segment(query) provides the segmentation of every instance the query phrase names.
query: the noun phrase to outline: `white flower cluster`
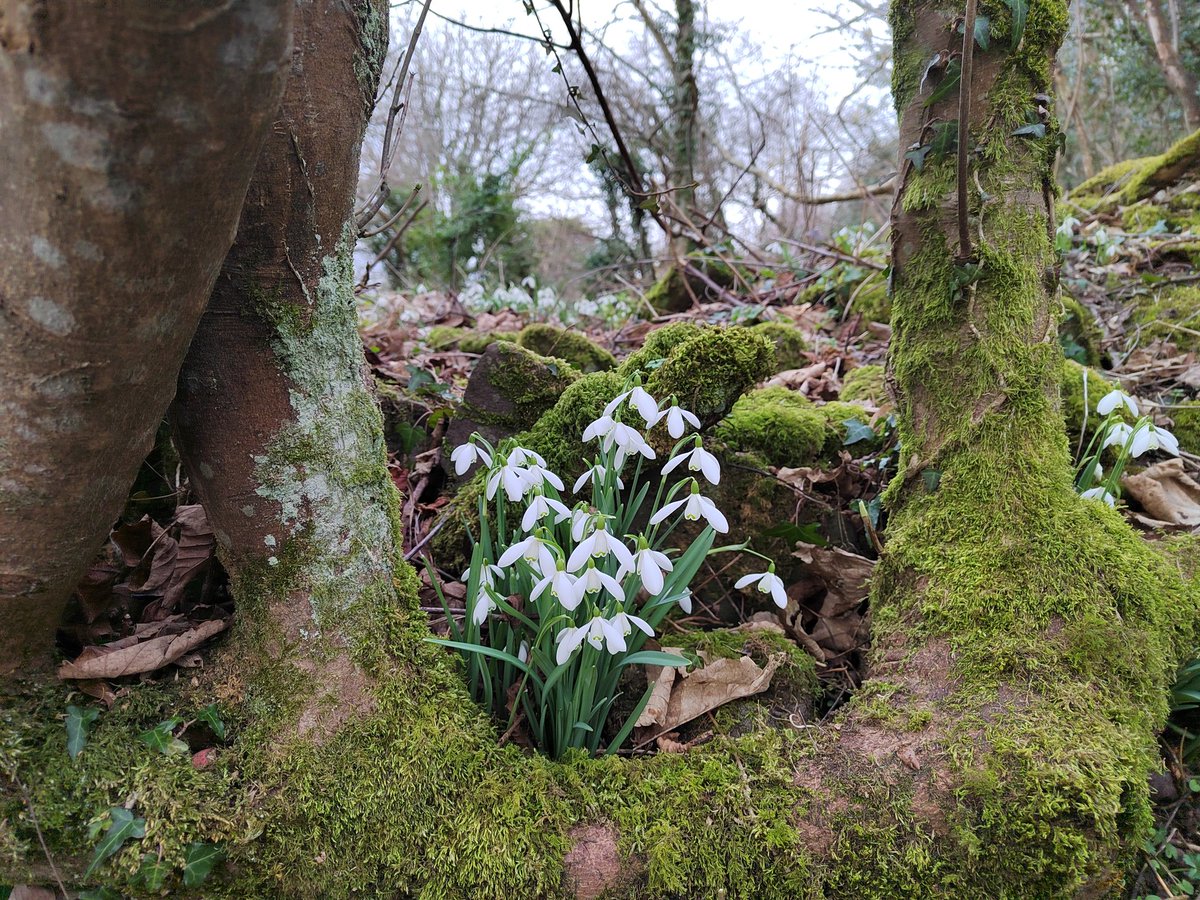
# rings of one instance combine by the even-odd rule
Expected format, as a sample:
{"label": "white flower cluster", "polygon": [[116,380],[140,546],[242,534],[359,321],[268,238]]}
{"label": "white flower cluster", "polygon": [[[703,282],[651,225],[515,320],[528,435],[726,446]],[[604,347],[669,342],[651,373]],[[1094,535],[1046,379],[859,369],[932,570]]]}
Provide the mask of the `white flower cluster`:
{"label": "white flower cluster", "polygon": [[[1076,484],[1081,496],[1114,506],[1119,496],[1119,482],[1127,461],[1153,451],[1160,451],[1177,456],[1179,452],[1178,440],[1170,431],[1153,424],[1149,416],[1139,416],[1139,409],[1136,399],[1120,389],[1114,389],[1097,402],[1095,411],[1105,419],[1083,458]],[[1117,460],[1106,479],[1100,460],[1103,451],[1110,447],[1117,448]],[[1136,420],[1132,426],[1122,419],[1125,411]]]}

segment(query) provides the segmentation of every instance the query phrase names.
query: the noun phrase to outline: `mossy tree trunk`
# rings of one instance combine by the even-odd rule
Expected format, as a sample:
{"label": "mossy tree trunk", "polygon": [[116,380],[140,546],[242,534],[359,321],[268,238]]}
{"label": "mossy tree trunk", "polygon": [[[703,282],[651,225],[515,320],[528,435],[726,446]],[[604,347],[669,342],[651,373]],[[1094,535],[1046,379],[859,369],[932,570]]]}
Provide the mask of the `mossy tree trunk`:
{"label": "mossy tree trunk", "polygon": [[105,538],[171,399],[179,365],[232,236],[255,159],[278,104],[290,46],[291,4],[282,0],[166,4],[153,0],[74,4],[5,0],[0,8],[0,266],[0,673],[48,663],[63,605]]}
{"label": "mossy tree trunk", "polygon": [[295,52],[280,115],[255,171],[237,234],[185,362],[172,412],[184,465],[208,513],[241,603],[243,641],[253,631],[260,642],[248,663],[285,662],[324,687],[337,701],[325,708],[314,697],[299,725],[302,731],[353,711],[354,669],[346,657],[367,643],[360,611],[364,596],[390,597],[399,545],[396,492],[388,473],[382,429],[362,351],[353,286],[353,254],[357,236],[352,219],[363,134],[372,109],[388,38],[388,6],[383,0],[297,2]]}

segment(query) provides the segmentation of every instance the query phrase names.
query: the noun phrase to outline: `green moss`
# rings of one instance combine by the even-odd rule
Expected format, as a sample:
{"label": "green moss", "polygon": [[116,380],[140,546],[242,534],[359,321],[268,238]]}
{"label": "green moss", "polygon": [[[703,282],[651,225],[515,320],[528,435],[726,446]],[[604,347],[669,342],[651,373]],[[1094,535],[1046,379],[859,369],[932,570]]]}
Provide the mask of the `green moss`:
{"label": "green moss", "polygon": [[642,347],[628,356],[622,363],[618,371],[622,378],[630,378],[636,375],[644,379],[668,357],[675,348],[684,342],[703,333],[703,327],[690,322],[676,322],[657,329],[648,333]]}
{"label": "green moss", "polygon": [[1200,453],[1200,403],[1192,402],[1173,407],[1168,410],[1173,422],[1172,431],[1179,440],[1181,448],[1194,454]]}
{"label": "green moss", "polygon": [[780,371],[799,368],[806,362],[805,352],[808,348],[808,343],[800,329],[783,321],[770,321],[756,324],[750,330],[754,333],[761,335],[772,341],[775,347],[775,370]]}
{"label": "green moss", "polygon": [[1132,175],[1121,193],[1122,202],[1128,204],[1152,195],[1156,191],[1176,181],[1187,172],[1194,172],[1200,169],[1200,130],[1181,139],[1161,155],[1145,159]]}
{"label": "green moss", "polygon": [[487,401],[473,399],[473,389],[468,391],[460,408],[459,417],[484,425],[498,428],[509,434],[530,428],[539,418],[556,404],[565,390],[583,376],[565,360],[541,356],[510,342],[499,342],[494,347],[495,359],[487,358],[490,365],[484,376],[491,390],[483,393],[496,395]]}
{"label": "green moss", "polygon": [[1139,304],[1132,318],[1138,327],[1137,331],[1141,344],[1153,339],[1169,340],[1185,351],[1200,348],[1200,287],[1189,285],[1178,285],[1160,289]]}
{"label": "green moss", "polygon": [[652,370],[646,382],[647,388],[653,396],[661,398],[676,397],[679,403],[699,417],[702,423],[711,424],[727,413],[742,393],[774,371],[774,346],[770,341],[746,328],[735,326],[725,328],[711,327],[677,345],[660,367]]}
{"label": "green moss", "polygon": [[[1093,435],[1103,419],[1095,411],[1097,402],[1118,385],[1103,378],[1095,369],[1082,366],[1073,360],[1063,360],[1060,385],[1062,414],[1070,445],[1073,450],[1077,445],[1086,410],[1086,431],[1088,436]],[[1085,376],[1086,380],[1086,404],[1085,399]]]}
{"label": "green moss", "polygon": [[786,388],[772,387],[753,391],[740,399],[715,431],[716,437],[731,447],[760,454],[773,466],[800,466],[810,464],[819,457],[826,438],[825,419],[808,399]]}
{"label": "green moss", "polygon": [[536,323],[526,326],[518,335],[516,341],[518,345],[541,355],[564,359],[582,372],[587,373],[612,369],[617,365],[615,357],[582,334],[546,324]]}
{"label": "green moss", "polygon": [[497,341],[505,341],[516,342],[517,332],[500,332],[480,333],[461,327],[433,326],[425,336],[426,345],[435,350],[444,350],[456,347],[466,353],[480,354]]}
{"label": "green moss", "polygon": [[[694,275],[685,276],[677,266],[672,265],[646,292],[645,299],[655,310],[666,313],[684,312],[693,306],[693,297],[699,300],[712,299],[712,289],[704,279]],[[707,279],[720,288],[727,289],[735,285],[738,279],[731,267],[719,259],[701,253],[688,254],[688,264],[704,274]]]}
{"label": "green moss", "polygon": [[1073,189],[1070,194],[1072,201],[1091,210],[1103,198],[1111,194],[1119,192],[1139,170],[1154,158],[1145,157],[1124,160],[1105,168]]}
{"label": "green moss", "polygon": [[886,280],[881,273],[873,273],[854,290],[850,313],[860,315],[868,322],[888,323],[890,321],[891,309]]}
{"label": "green moss", "polygon": [[[1096,318],[1084,305],[1074,298],[1064,293],[1062,297],[1064,312],[1059,327],[1059,339],[1065,350],[1077,348],[1076,353],[1072,358],[1093,368],[1100,366],[1100,347],[1103,336]],[[1077,359],[1080,354],[1084,359]]]}
{"label": "green moss", "polygon": [[851,369],[844,377],[839,399],[845,401],[860,401],[880,405],[888,400],[886,373],[883,366],[870,364]]}

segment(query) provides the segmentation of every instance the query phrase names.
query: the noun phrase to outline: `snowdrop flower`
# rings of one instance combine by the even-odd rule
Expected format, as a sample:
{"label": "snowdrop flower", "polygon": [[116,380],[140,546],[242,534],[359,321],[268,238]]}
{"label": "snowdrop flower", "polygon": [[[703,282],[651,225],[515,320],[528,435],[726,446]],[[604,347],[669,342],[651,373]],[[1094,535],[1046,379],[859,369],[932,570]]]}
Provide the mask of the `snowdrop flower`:
{"label": "snowdrop flower", "polygon": [[598,614],[590,622],[580,627],[564,629],[557,637],[556,663],[561,666],[580,647],[585,638],[597,651],[604,645],[611,655],[624,651],[626,647],[623,635],[613,624]]}
{"label": "snowdrop flower", "polygon": [[577,578],[568,573],[563,568],[556,568],[551,574],[547,575],[535,585],[530,595],[531,599],[536,601],[548,588],[553,598],[567,610],[572,611],[577,608],[584,595],[584,591]]}
{"label": "snowdrop flower", "polygon": [[667,504],[657,511],[649,520],[649,524],[657,525],[683,506],[683,517],[691,522],[703,518],[717,533],[725,533],[729,531],[727,520],[711,500],[699,494],[697,482],[693,478],[691,494],[685,499],[677,500]]}
{"label": "snowdrop flower", "polygon": [[604,414],[589,424],[583,432],[581,440],[587,442],[597,439],[605,439],[611,434],[617,423],[610,415]]}
{"label": "snowdrop flower", "polygon": [[629,636],[632,632],[632,627],[635,626],[646,635],[653,636],[654,634],[653,628],[643,619],[635,615],[629,613],[621,612],[614,616],[611,621],[612,625],[621,631],[623,637]]}
{"label": "snowdrop flower", "polygon": [[510,465],[517,466],[526,466],[532,463],[539,467],[546,467],[546,460],[539,454],[534,451],[517,446],[512,449],[507,457],[507,461]]}
{"label": "snowdrop flower", "polygon": [[542,494],[536,493],[522,517],[521,525],[522,531],[527,533],[531,531],[539,521],[549,515],[552,510],[555,514],[554,519],[555,524],[563,521],[571,516],[571,512],[561,501],[546,497]]}
{"label": "snowdrop flower", "polygon": [[621,566],[633,570],[633,556],[623,542],[607,531],[605,525],[601,524],[577,545],[572,552],[567,563],[567,569],[573,572],[583,567],[591,557],[602,558],[611,554],[617,559]]}
{"label": "snowdrop flower", "polygon": [[767,572],[747,574],[735,582],[734,589],[743,589],[757,581],[757,591],[764,593],[769,593],[773,601],[779,608],[784,609],[787,605],[787,598],[784,583],[775,573],[775,567],[772,563]]}
{"label": "snowdrop flower", "polygon": [[681,438],[685,430],[685,423],[696,429],[700,428],[700,422],[694,414],[684,409],[676,404],[672,404],[664,413],[668,434],[675,439]]}
{"label": "snowdrop flower", "polygon": [[622,393],[607,404],[602,413],[610,418],[623,401],[635,408],[645,421],[647,426],[652,426],[658,421],[662,414],[659,410],[657,401],[639,385],[628,391]]}
{"label": "snowdrop flower", "polygon": [[455,475],[460,476],[466,473],[477,460],[481,460],[486,466],[490,467],[492,460],[489,453],[472,442],[468,441],[454,449],[451,454],[451,460],[454,464]]}
{"label": "snowdrop flower", "polygon": [[584,573],[578,577],[577,583],[580,591],[580,596],[596,593],[602,589],[606,591],[616,600],[623,602],[625,598],[623,588],[617,579],[596,569],[593,563],[589,562],[588,566]]}
{"label": "snowdrop flower", "polygon": [[481,626],[487,618],[490,613],[498,607],[492,595],[492,590],[487,588],[482,588],[476,593],[474,607],[472,611],[472,622],[477,626]]}
{"label": "snowdrop flower", "polygon": [[[484,560],[480,570],[480,587],[495,588],[496,578],[503,575],[504,571],[500,566],[491,564]],[[468,569],[462,573],[460,580],[464,584],[468,582],[471,574],[471,569]]]}
{"label": "snowdrop flower", "polygon": [[[571,492],[578,494],[589,480],[593,479],[597,482],[602,482],[607,475],[607,471],[601,464],[596,464],[584,472],[575,482]],[[622,480],[618,475],[616,479],[616,486],[623,491],[624,485]]]}
{"label": "snowdrop flower", "polygon": [[577,543],[583,540],[585,534],[590,530],[595,527],[595,515],[586,509],[577,508],[572,512],[571,523],[571,536],[573,541]]}
{"label": "snowdrop flower", "polygon": [[691,591],[685,589],[682,595],[677,599],[680,607],[684,613],[690,615],[693,608]]}
{"label": "snowdrop flower", "polygon": [[522,641],[518,650],[518,660],[523,663],[527,662],[529,658],[529,645],[527,641]]}
{"label": "snowdrop flower", "polygon": [[1132,434],[1132,430],[1130,426],[1122,422],[1118,422],[1109,430],[1105,438],[1102,446],[1105,447],[1116,445],[1123,446],[1129,439]]}
{"label": "snowdrop flower", "polygon": [[1130,455],[1136,458],[1151,450],[1162,450],[1173,455],[1178,455],[1179,451],[1178,441],[1170,432],[1157,426],[1147,424],[1144,428],[1138,429],[1134,435],[1130,448]]}
{"label": "snowdrop flower", "polygon": [[507,461],[490,475],[487,483],[486,494],[487,499],[493,499],[499,487],[503,485],[507,498],[511,503],[521,499],[530,487],[527,481],[528,470]]}
{"label": "snowdrop flower", "polygon": [[622,423],[617,423],[612,431],[606,439],[604,449],[608,449],[614,444],[618,447],[614,464],[619,468],[623,465],[627,456],[639,454],[648,459],[656,459],[656,453],[640,433],[635,429]]}
{"label": "snowdrop flower", "polygon": [[1102,486],[1097,486],[1084,491],[1080,495],[1083,499],[1096,500],[1101,500],[1106,503],[1111,507],[1115,506],[1115,497]]}
{"label": "snowdrop flower", "polygon": [[1135,399],[1120,389],[1115,389],[1098,401],[1096,408],[1097,413],[1106,417],[1123,403],[1133,417],[1138,417],[1138,409]]}
{"label": "snowdrop flower", "polygon": [[534,463],[525,470],[524,480],[529,487],[539,487],[546,483],[550,483],[560,492],[565,489],[562,480],[552,471],[540,464]]}
{"label": "snowdrop flower", "polygon": [[531,535],[524,540],[512,545],[503,553],[498,561],[499,567],[507,567],[523,557],[533,568],[542,573],[553,571],[556,567],[554,556],[544,539],[537,535]]}
{"label": "snowdrop flower", "polygon": [[697,440],[696,446],[691,450],[676,456],[663,467],[662,474],[667,475],[686,460],[690,471],[700,471],[711,484],[718,484],[720,479],[720,466],[716,457],[704,449]]}
{"label": "snowdrop flower", "polygon": [[627,570],[624,566],[618,572],[618,577],[622,577],[625,572],[637,572],[642,584],[651,595],[655,595],[662,591],[665,581],[663,573],[673,571],[673,565],[669,558],[663,553],[652,549],[647,546],[643,546],[633,554],[634,565]]}

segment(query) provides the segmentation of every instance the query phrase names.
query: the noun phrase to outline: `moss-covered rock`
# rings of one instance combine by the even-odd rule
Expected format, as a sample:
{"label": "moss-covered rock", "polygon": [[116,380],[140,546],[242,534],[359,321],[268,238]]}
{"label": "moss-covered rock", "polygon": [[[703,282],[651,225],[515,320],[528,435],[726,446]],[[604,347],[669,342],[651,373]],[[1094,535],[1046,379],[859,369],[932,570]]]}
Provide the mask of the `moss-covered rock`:
{"label": "moss-covered rock", "polygon": [[[693,297],[700,300],[712,299],[713,290],[704,279],[689,273],[686,277],[679,267],[673,265],[646,291],[645,299],[657,311],[667,313],[684,312],[693,306]],[[705,277],[720,288],[728,289],[734,286],[737,280],[735,273],[725,262],[699,253],[694,253],[687,257],[690,266],[703,273]]]}
{"label": "moss-covered rock", "polygon": [[473,370],[461,404],[447,433],[446,441],[452,446],[460,445],[476,430],[493,443],[533,426],[544,413],[556,404],[566,388],[581,378],[580,372],[564,360],[540,356],[507,341],[499,341],[489,346]]}
{"label": "moss-covered rock", "polygon": [[738,397],[754,384],[774,372],[774,346],[770,340],[742,326],[709,327],[676,345],[661,365],[651,370],[646,380],[647,389],[653,396],[664,399],[674,396],[680,404],[691,411],[705,424],[714,423],[729,411]]}
{"label": "moss-covered rock", "polygon": [[717,427],[715,435],[730,447],[759,454],[772,465],[793,467],[812,464],[821,459],[834,459],[843,447],[847,433],[846,420],[853,420],[866,424],[870,417],[865,408],[856,403],[836,402],[817,404],[800,394],[783,387],[767,387],[750,392],[738,401],[728,415]]}
{"label": "moss-covered rock", "polygon": [[881,405],[888,401],[885,368],[881,365],[868,364],[851,369],[844,377],[839,398],[844,401],[859,401],[876,405]]}
{"label": "moss-covered rock", "polygon": [[672,323],[652,331],[647,334],[641,347],[627,356],[618,369],[618,374],[626,379],[636,376],[645,379],[651,372],[662,364],[675,348],[684,342],[703,333],[705,327],[691,322],[684,321]]}
{"label": "moss-covered rock", "polygon": [[527,326],[517,335],[516,342],[519,346],[546,357],[557,357],[565,360],[585,374],[614,368],[617,360],[611,353],[599,346],[582,334],[544,323],[535,323]]}
{"label": "moss-covered rock", "polygon": [[882,274],[876,273],[869,276],[855,290],[850,311],[850,315],[860,315],[868,322],[890,323],[891,303],[888,293],[886,279]]}
{"label": "moss-covered rock", "polygon": [[1143,343],[1149,339],[1162,339],[1171,341],[1184,351],[1200,349],[1200,286],[1188,285],[1176,285],[1163,288],[1140,303],[1132,318],[1139,327],[1140,336]]}
{"label": "moss-covered rock", "polygon": [[426,345],[435,350],[444,350],[456,348],[466,353],[481,354],[490,346],[498,341],[516,342],[517,333],[500,331],[487,333],[483,333],[460,327],[446,326],[433,326],[425,336]]}
{"label": "moss-covered rock", "polygon": [[1084,305],[1074,298],[1064,293],[1062,297],[1064,312],[1059,327],[1059,340],[1067,356],[1087,366],[1098,367],[1101,361],[1100,348],[1103,335],[1095,316]]}
{"label": "moss-covered rock", "polygon": [[756,324],[750,330],[771,340],[775,347],[775,371],[783,371],[801,367],[806,361],[805,352],[808,348],[808,343],[800,329],[784,321],[769,321]]}

